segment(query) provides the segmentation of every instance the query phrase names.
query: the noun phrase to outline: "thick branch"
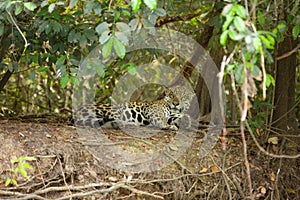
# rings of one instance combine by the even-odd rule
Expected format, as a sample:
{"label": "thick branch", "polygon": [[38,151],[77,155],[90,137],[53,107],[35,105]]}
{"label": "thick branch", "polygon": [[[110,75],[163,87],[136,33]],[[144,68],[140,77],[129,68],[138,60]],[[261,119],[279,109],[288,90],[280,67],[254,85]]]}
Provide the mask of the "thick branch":
{"label": "thick branch", "polygon": [[297,45],[297,46],[290,51],[282,55],[277,57],[276,60],[281,60],[288,57],[294,53],[300,48],[300,44]]}

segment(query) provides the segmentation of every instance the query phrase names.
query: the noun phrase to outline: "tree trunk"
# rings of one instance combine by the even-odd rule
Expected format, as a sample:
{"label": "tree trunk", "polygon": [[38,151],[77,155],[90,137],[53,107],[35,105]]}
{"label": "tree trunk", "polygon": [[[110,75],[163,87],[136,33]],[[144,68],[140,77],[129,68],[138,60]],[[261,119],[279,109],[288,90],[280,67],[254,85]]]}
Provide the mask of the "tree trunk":
{"label": "tree trunk", "polygon": [[[294,109],[295,103],[295,86],[296,64],[296,55],[295,53],[287,57],[279,60],[278,60],[276,64],[276,80],[274,101],[274,105],[273,124],[277,131],[284,132],[292,129],[296,129],[297,125],[296,121],[295,108]],[[291,36],[287,36],[278,46],[278,55],[280,56],[292,50],[296,46],[296,42],[292,38]]]}

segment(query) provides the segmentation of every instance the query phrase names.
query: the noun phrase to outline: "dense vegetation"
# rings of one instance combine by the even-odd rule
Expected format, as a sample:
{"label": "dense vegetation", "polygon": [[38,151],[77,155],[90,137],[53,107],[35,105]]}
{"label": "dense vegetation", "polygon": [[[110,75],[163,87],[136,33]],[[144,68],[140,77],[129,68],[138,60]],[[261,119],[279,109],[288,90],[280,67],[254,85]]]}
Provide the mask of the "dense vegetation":
{"label": "dense vegetation", "polygon": [[[187,1],[167,0],[97,1],[72,0],[66,1],[53,0],[35,1],[5,0],[0,2],[0,105],[2,118],[38,114],[53,114],[67,118],[71,115],[73,89],[82,84],[79,80],[81,76],[80,65],[94,48],[100,44],[103,58],[108,60],[103,64],[95,67],[97,75],[96,102],[105,102],[111,94],[119,78],[126,73],[136,74],[136,66],[157,61],[171,66],[185,76],[196,91],[202,116],[212,111],[205,84],[200,77],[194,77],[192,65],[176,55],[151,49],[125,53],[131,41],[127,31],[138,31],[144,28],[165,28],[184,33],[202,45],[210,54],[220,71],[220,77],[223,82],[226,96],[226,125],[240,125],[245,146],[245,127],[255,138],[263,133],[278,136],[278,134],[299,134],[300,104],[300,77],[299,58],[300,8],[297,0],[262,1],[252,0],[248,1],[228,0],[223,1],[215,0]],[[151,29],[146,29],[145,35],[151,35]],[[197,51],[193,54],[197,58]],[[249,168],[247,161],[245,166]]]}

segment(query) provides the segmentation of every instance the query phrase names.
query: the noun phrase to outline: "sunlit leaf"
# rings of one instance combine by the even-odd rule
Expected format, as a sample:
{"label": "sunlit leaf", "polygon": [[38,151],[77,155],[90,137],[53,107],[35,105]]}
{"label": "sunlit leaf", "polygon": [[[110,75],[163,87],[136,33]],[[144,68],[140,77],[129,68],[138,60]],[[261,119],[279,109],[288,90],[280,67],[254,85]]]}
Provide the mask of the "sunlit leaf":
{"label": "sunlit leaf", "polygon": [[52,13],[55,8],[56,5],[57,4],[53,3],[49,5],[48,10],[49,13]]}
{"label": "sunlit leaf", "polygon": [[242,18],[237,16],[235,17],[233,23],[234,21],[234,26],[236,27],[239,32],[244,32],[246,31],[246,27],[245,23],[242,19]]}
{"label": "sunlit leaf", "polygon": [[19,165],[20,173],[24,178],[29,179],[28,174],[27,176],[27,171],[25,169],[23,165],[20,165],[20,167]]}
{"label": "sunlit leaf", "polygon": [[241,6],[243,5],[235,4],[233,10],[234,8],[234,10],[238,16],[244,19],[246,19],[247,15],[247,11],[246,11],[245,7]]}
{"label": "sunlit leaf", "polygon": [[157,0],[143,0],[144,2],[147,6],[149,8],[152,10],[155,10],[157,7]]}
{"label": "sunlit leaf", "polygon": [[294,26],[292,30],[292,35],[294,40],[296,40],[298,38],[300,31],[300,26],[298,25],[299,26]]}
{"label": "sunlit leaf", "polygon": [[5,182],[5,186],[8,186],[12,181],[12,179],[11,178],[7,178]]}
{"label": "sunlit leaf", "polygon": [[33,169],[33,165],[32,167],[29,163],[25,163],[23,164],[24,168],[30,169]]}
{"label": "sunlit leaf", "polygon": [[140,7],[141,3],[141,0],[131,0],[131,5],[133,12],[137,12]]}
{"label": "sunlit leaf", "polygon": [[238,34],[235,30],[231,29],[228,31],[228,34],[231,39],[237,41],[235,40],[239,40],[240,36],[239,38]]}
{"label": "sunlit leaf", "polygon": [[230,15],[231,10],[232,11],[233,4],[227,4],[223,9],[221,14],[223,14],[221,15],[228,17],[226,16]]}
{"label": "sunlit leaf", "polygon": [[15,15],[19,15],[23,10],[24,6],[23,8],[23,4],[16,4],[15,9]]}
{"label": "sunlit leaf", "polygon": [[11,179],[12,184],[14,185],[18,185],[17,181],[15,179]]}
{"label": "sunlit leaf", "polygon": [[37,6],[32,2],[25,2],[24,5],[25,8],[31,11],[34,11],[35,10]]}
{"label": "sunlit leaf", "polygon": [[27,156],[22,159],[23,160],[29,161],[33,161],[38,160],[34,157]]}
{"label": "sunlit leaf", "polygon": [[228,36],[228,30],[226,30],[223,32],[222,33],[220,37],[220,43],[222,46],[226,45],[227,40]]}
{"label": "sunlit leaf", "polygon": [[227,15],[225,19],[225,21],[222,26],[222,30],[224,31],[228,29],[229,26],[232,22],[234,18],[233,16],[229,15]]}

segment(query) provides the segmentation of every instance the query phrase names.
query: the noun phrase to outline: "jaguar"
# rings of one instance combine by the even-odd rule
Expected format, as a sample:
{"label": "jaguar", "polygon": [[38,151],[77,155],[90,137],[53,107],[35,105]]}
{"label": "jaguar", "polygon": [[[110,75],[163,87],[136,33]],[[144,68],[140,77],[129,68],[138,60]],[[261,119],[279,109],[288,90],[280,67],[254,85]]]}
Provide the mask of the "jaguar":
{"label": "jaguar", "polygon": [[107,104],[85,105],[81,106],[76,112],[74,117],[75,125],[81,127],[91,127],[95,128],[109,124],[115,128],[115,125],[121,126],[125,125],[146,126],[153,126],[161,129],[176,130],[179,128],[176,120],[184,116],[184,112],[189,108],[190,103],[193,93],[179,86],[173,88],[164,90],[163,98],[149,102],[127,102],[115,105]]}

